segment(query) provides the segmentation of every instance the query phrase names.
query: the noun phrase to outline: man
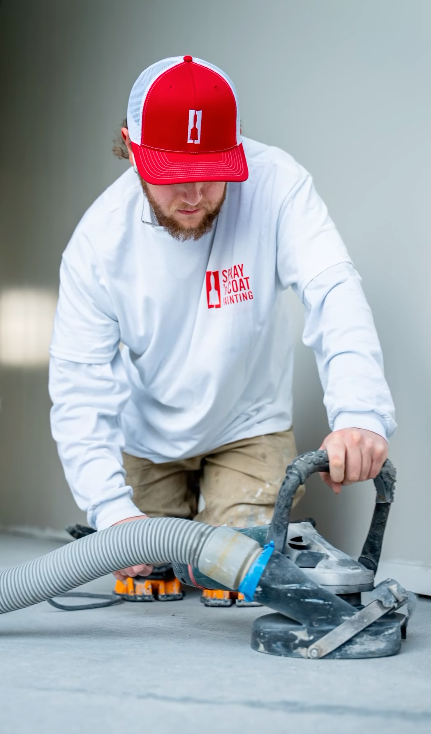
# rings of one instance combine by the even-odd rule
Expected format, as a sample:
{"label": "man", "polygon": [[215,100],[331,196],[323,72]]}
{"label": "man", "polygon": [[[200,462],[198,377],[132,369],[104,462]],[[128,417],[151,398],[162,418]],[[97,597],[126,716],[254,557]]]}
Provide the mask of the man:
{"label": "man", "polygon": [[[90,525],[98,529],[148,516],[183,516],[218,525],[250,526],[269,522],[284,471],[296,453],[292,429],[292,341],[283,291],[291,285],[305,306],[304,342],[315,350],[331,432],[322,443],[330,457],[330,474],[323,479],[338,493],[342,484],[375,478],[387,455],[387,439],[395,428],[392,400],[383,375],[382,356],[372,317],[350,258],[313,185],[310,175],[285,152],[241,137],[238,99],[232,83],[222,71],[204,61],[187,56],[162,60],[142,72],[131,92],[123,137],[132,168],[120,178],[87,210],[62,258],[60,295],[51,348],[50,391],[52,402],[52,429],[69,484],[79,506],[87,511]],[[138,566],[118,572],[117,578],[148,573],[150,567]]]}

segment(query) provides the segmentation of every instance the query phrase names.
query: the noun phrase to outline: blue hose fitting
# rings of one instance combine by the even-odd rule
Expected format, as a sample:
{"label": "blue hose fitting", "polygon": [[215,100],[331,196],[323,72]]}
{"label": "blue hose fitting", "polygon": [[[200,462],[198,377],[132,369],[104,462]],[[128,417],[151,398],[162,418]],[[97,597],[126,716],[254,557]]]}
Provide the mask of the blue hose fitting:
{"label": "blue hose fitting", "polygon": [[238,589],[240,593],[244,594],[245,600],[251,603],[254,599],[254,595],[260,579],[269,561],[274,550],[274,541],[269,541],[271,542],[265,545],[261,554],[252,565],[240,585]]}

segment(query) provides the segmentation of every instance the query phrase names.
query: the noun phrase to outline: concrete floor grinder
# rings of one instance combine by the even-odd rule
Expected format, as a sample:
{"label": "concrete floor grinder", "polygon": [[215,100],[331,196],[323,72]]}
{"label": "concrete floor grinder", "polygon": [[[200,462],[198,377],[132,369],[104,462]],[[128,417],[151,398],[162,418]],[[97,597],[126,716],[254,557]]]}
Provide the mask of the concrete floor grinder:
{"label": "concrete floor grinder", "polygon": [[[80,585],[118,569],[141,563],[159,566],[170,562],[175,573],[174,593],[164,585],[162,595],[178,598],[178,583],[238,593],[247,602],[267,606],[275,612],[258,617],[253,624],[251,646],[256,651],[276,655],[313,659],[381,657],[396,654],[406,633],[409,610],[409,594],[395,581],[390,578],[374,587],[374,582],[390,507],[394,497],[395,469],[387,460],[375,482],[377,497],[370,528],[360,558],[356,561],[332,546],[318,534],[311,522],[288,523],[295,490],[313,473],[329,469],[327,452],[320,450],[299,456],[288,468],[278,496],[271,525],[237,530],[224,526],[216,528],[201,523],[173,518],[152,518],[142,522],[126,523],[98,532],[81,530],[78,534],[85,536],[45,556],[0,573],[0,614],[47,600],[63,610],[93,608],[122,602],[121,596],[110,595],[102,602],[71,607],[54,600]],[[361,592],[368,592],[367,605],[361,606]],[[101,596],[74,592],[72,596]]]}
{"label": "concrete floor grinder", "polygon": [[[272,564],[268,564],[254,588],[242,588],[246,598],[278,610],[278,612],[259,617],[253,624],[251,645],[254,650],[280,656],[319,658],[356,658],[389,656],[399,652],[402,639],[406,638],[408,620],[415,597],[390,578],[375,587],[374,580],[380,557],[385,529],[394,495],[396,471],[389,459],[375,480],[376,502],[368,534],[358,561],[337,549],[318,534],[311,521],[288,523],[294,495],[300,485],[315,472],[325,472],[330,470],[326,451],[304,453],[286,469],[286,476],[279,492],[271,525],[238,530],[258,541],[268,554],[276,553]],[[197,570],[175,564],[174,571],[183,584],[215,589],[214,583]],[[368,591],[367,606],[361,606],[361,594]]]}

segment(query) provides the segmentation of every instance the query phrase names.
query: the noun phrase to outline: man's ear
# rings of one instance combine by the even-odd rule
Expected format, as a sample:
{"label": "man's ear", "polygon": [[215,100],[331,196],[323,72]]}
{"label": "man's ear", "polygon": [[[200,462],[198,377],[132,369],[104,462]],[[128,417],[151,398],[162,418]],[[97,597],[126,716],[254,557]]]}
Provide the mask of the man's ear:
{"label": "man's ear", "polygon": [[129,155],[129,160],[131,164],[131,165],[135,167],[135,163],[129,134],[128,130],[126,127],[122,127],[121,130],[121,134],[124,141],[127,147]]}

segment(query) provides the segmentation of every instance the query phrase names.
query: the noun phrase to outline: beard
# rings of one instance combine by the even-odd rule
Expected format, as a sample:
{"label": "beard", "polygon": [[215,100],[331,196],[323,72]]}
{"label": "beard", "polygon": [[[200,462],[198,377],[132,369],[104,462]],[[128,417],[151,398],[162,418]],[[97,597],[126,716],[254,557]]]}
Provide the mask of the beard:
{"label": "beard", "polygon": [[195,227],[184,227],[180,224],[171,216],[165,214],[154,199],[149,190],[146,182],[140,177],[141,183],[144,193],[148,200],[152,209],[158,224],[164,228],[174,238],[180,241],[193,240],[198,240],[207,233],[211,231],[214,221],[220,212],[226,197],[227,186],[225,185],[223,195],[218,203],[212,207],[207,203],[202,205],[205,212],[205,214],[200,224]]}

